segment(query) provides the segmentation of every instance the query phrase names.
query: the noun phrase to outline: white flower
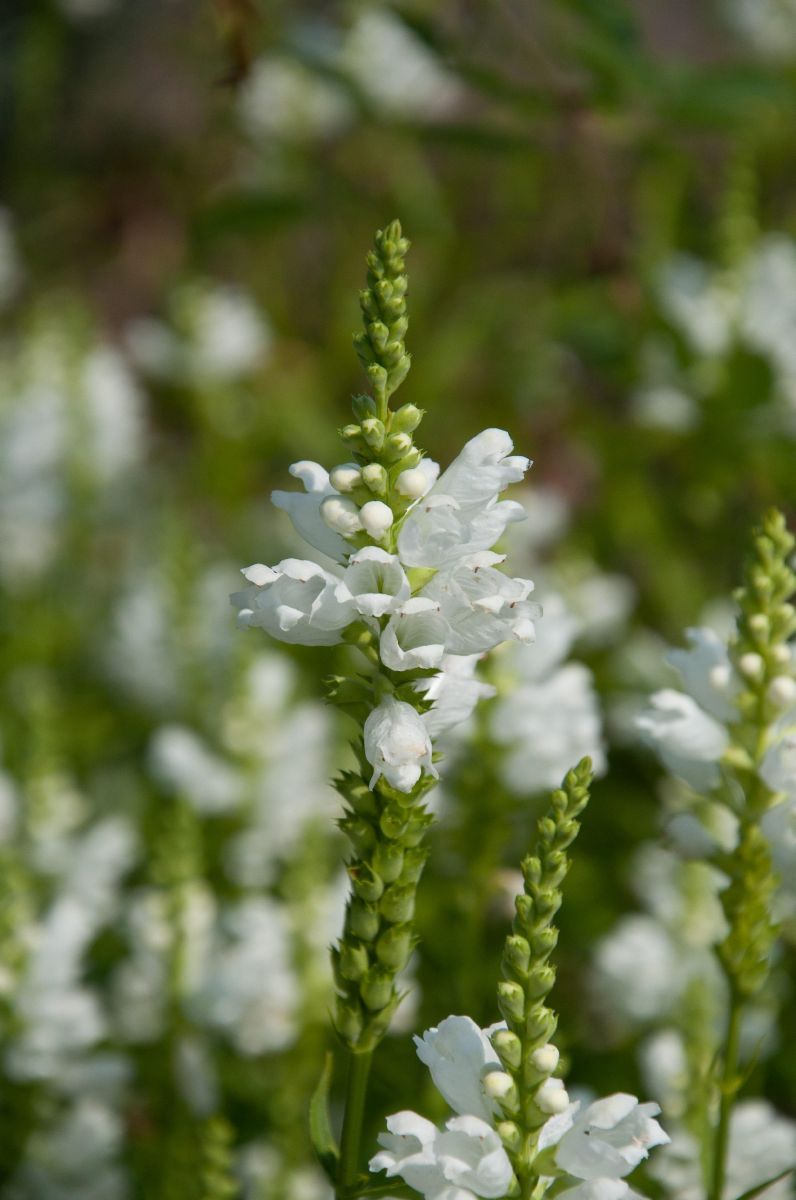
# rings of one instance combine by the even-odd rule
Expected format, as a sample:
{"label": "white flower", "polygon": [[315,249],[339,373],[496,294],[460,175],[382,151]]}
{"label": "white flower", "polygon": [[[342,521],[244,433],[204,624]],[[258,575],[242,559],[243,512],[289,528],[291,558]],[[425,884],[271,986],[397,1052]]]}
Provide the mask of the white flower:
{"label": "white flower", "polygon": [[324,498],[321,503],[321,516],[325,524],[333,531],[344,537],[349,537],[361,531],[363,526],[360,516],[360,510],[354,501],[346,497],[333,494]]}
{"label": "white flower", "polygon": [[345,583],[354,600],[358,612],[363,616],[380,617],[393,611],[410,597],[410,584],[398,557],[378,547],[367,546],[352,555],[343,577]]}
{"label": "white flower", "polygon": [[541,606],[526,599],[534,587],[532,581],[512,578],[493,568],[505,558],[489,551],[482,551],[436,574],[423,590],[422,594],[438,602],[449,627],[446,646],[449,653],[466,655],[484,652],[507,640],[530,642],[535,638],[534,619],[541,614]]}
{"label": "white flower", "polygon": [[381,636],[380,645],[381,658],[385,665],[395,671],[406,671],[418,668],[433,668],[440,665],[444,654],[448,627],[440,612],[440,605],[432,599],[420,595],[409,599],[394,611]]}
{"label": "white flower", "polygon": [[332,487],[328,474],[324,468],[315,462],[303,460],[289,467],[290,474],[299,479],[305,487],[304,493],[275,490],[270,497],[275,506],[287,512],[297,531],[312,547],[336,561],[344,562],[351,548],[342,537],[328,526],[321,513],[321,506],[324,500],[340,494]]}
{"label": "white flower", "polygon": [[645,1200],[642,1196],[630,1187],[625,1180],[607,1177],[587,1180],[572,1188],[566,1189],[558,1194],[561,1198],[565,1197],[569,1200]]}
{"label": "white flower", "polygon": [[239,624],[244,627],[255,626],[262,628],[279,642],[307,645],[332,645],[342,641],[342,631],[357,616],[354,602],[344,583],[315,563],[306,560],[286,559],[272,568],[257,564],[241,571],[251,586],[230,596],[231,603],[239,608]]}
{"label": "white flower", "polygon": [[352,115],[352,105],[343,88],[320,74],[291,59],[268,56],[256,60],[240,91],[239,112],[245,129],[255,139],[273,139],[274,135],[285,140],[301,141],[315,137],[321,138],[333,135],[347,125]]}
{"label": "white flower", "polygon": [[770,844],[773,862],[775,867],[787,886],[793,887],[794,873],[796,869],[796,795],[791,795],[766,811],[761,820],[761,828]]}
{"label": "white flower", "polygon": [[388,695],[369,715],[364,725],[364,744],[366,757],[375,770],[368,786],[373,789],[379,778],[384,777],[390,785],[403,792],[410,792],[419,780],[424,768],[436,778],[437,772],[432,763],[432,750],[430,738],[420,715],[408,704]]}
{"label": "white flower", "polygon": [[[491,711],[491,731],[493,739],[506,748],[500,763],[501,778],[508,788],[521,796],[558,786],[564,774],[585,755],[591,756],[596,774],[603,772],[606,764],[602,738],[600,713],[590,671],[580,663],[568,663],[547,680],[523,685],[498,701]],[[524,657],[531,648],[519,647],[517,652]]]}
{"label": "white flower", "polygon": [[408,1185],[429,1200],[465,1200],[472,1196],[495,1198],[504,1196],[512,1178],[511,1164],[496,1131],[480,1118],[469,1115],[452,1117],[442,1131],[416,1113],[405,1111],[387,1117],[388,1132],[379,1135],[379,1144],[384,1148],[370,1160],[370,1171],[384,1170],[390,1179],[399,1174]]}
{"label": "white flower", "polygon": [[451,1107],[457,1114],[478,1116],[487,1121],[493,1120],[497,1110],[485,1095],[482,1082],[484,1076],[489,1070],[502,1071],[502,1066],[486,1031],[482,1031],[471,1018],[464,1016],[449,1016],[437,1026],[426,1030],[422,1037],[414,1036],[418,1057],[428,1068],[435,1086]]}
{"label": "white flower", "polygon": [[235,770],[219,756],[212,753],[200,738],[191,730],[186,727],[174,724],[164,726],[156,732],[150,745],[150,759],[154,773],[167,787],[181,794],[200,812],[207,814],[226,812],[237,805],[243,794],[243,781]]}
{"label": "white flower", "polygon": [[650,696],[651,707],[636,717],[636,725],[657,752],[666,767],[698,791],[709,789],[719,780],[717,764],[729,742],[729,736],[725,727],[704,711],[690,696],[672,689],[663,689]]}
{"label": "white flower", "polygon": [[660,1111],[659,1105],[653,1103],[639,1104],[636,1098],[628,1094],[618,1093],[595,1102],[576,1117],[570,1130],[564,1134],[556,1149],[556,1162],[561,1169],[580,1179],[622,1178],[633,1170],[647,1157],[651,1147],[667,1143],[671,1140],[654,1118]]}
{"label": "white flower", "polygon": [[686,636],[691,645],[688,650],[674,649],[668,653],[667,659],[678,671],[688,692],[705,711],[720,721],[730,721],[736,718],[737,712],[733,702],[741,687],[730,661],[726,643],[708,626],[686,629]]}
{"label": "white flower", "polygon": [[488,429],[469,441],[457,458],[438,480],[429,493],[410,510],[399,533],[398,546],[402,561],[409,566],[443,567],[482,550],[489,550],[501,536],[509,522],[524,519],[522,506],[512,501],[497,501],[498,494],[510,484],[521,480],[529,465],[528,458],[510,455],[513,445],[508,434],[501,430]]}
{"label": "white flower", "polygon": [[555,1115],[563,1114],[568,1111],[570,1103],[569,1097],[562,1080],[551,1077],[543,1081],[536,1093],[535,1100],[539,1108],[544,1112]]}
{"label": "white flower", "polygon": [[375,540],[379,540],[384,537],[393,524],[394,516],[390,507],[382,501],[374,500],[365,503],[359,511],[359,518],[363,527],[368,535]]}
{"label": "white flower", "polygon": [[760,770],[761,778],[774,792],[784,792],[790,796],[796,796],[796,709],[780,717],[771,728],[769,735],[769,745],[764,756]]}
{"label": "white flower", "polygon": [[456,655],[447,655],[442,659],[440,671],[432,678],[418,681],[417,688],[427,700],[433,701],[433,708],[422,716],[431,738],[436,739],[444,731],[464,723],[469,719],[481,698],[489,698],[495,695],[494,687],[475,678],[475,670],[481,655],[460,656]]}
{"label": "white flower", "polygon": [[647,915],[632,914],[622,918],[598,944],[595,956],[596,986],[603,1007],[613,1021],[624,1015],[635,1021],[646,1021],[669,1012],[682,991],[685,978],[677,952],[668,933],[657,921]]}

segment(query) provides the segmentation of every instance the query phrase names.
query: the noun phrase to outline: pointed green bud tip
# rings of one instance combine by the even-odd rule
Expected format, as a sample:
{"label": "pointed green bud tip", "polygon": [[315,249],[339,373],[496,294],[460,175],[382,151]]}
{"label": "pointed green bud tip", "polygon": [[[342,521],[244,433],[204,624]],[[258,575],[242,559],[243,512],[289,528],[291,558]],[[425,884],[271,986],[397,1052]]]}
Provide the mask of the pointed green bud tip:
{"label": "pointed green bud tip", "polygon": [[368,969],[369,965],[369,960],[367,951],[363,945],[359,944],[343,942],[339,947],[338,970],[341,977],[348,981],[356,981],[362,978]]}
{"label": "pointed green bud tip", "polygon": [[392,463],[402,459],[412,448],[412,439],[410,434],[404,433],[391,434],[386,440],[385,447],[385,455],[388,461]]}
{"label": "pointed green bud tip", "polygon": [[371,1011],[377,1012],[385,1007],[393,997],[394,979],[392,971],[380,966],[373,966],[360,984],[360,993],[364,1004]]}
{"label": "pointed green bud tip", "polygon": [[399,878],[403,869],[404,861],[404,851],[402,847],[394,843],[378,843],[373,856],[373,868],[386,883],[392,883]]}
{"label": "pointed green bud tip", "polygon": [[380,963],[394,972],[401,970],[407,962],[414,946],[415,941],[410,925],[388,927],[381,935],[376,942],[376,955]]}
{"label": "pointed green bud tip", "polygon": [[359,1005],[355,1002],[338,999],[335,1011],[334,1024],[342,1040],[349,1044],[356,1044],[360,1038],[364,1027],[364,1023]]}
{"label": "pointed green bud tip", "polygon": [[378,934],[380,924],[378,912],[375,907],[355,897],[348,908],[348,931],[355,936],[366,942],[372,941]]}
{"label": "pointed green bud tip", "polygon": [[383,916],[389,921],[395,923],[401,923],[410,921],[414,915],[415,899],[415,887],[397,883],[387,888],[381,900],[380,909]]}
{"label": "pointed green bud tip", "polygon": [[363,901],[373,903],[380,899],[384,891],[384,882],[368,863],[358,863],[348,868],[348,873],[351,879],[353,891]]}
{"label": "pointed green bud tip", "polygon": [[395,411],[393,415],[391,428],[394,433],[412,433],[419,427],[424,415],[424,411],[413,404],[409,403],[402,406]]}
{"label": "pointed green bud tip", "polygon": [[494,1070],[484,1076],[482,1084],[485,1095],[489,1098],[498,1102],[505,1112],[512,1115],[519,1111],[519,1095],[516,1083],[509,1072]]}
{"label": "pointed green bud tip", "polygon": [[372,397],[368,395],[361,394],[352,397],[352,408],[355,418],[360,422],[377,415],[375,402]]}
{"label": "pointed green bud tip", "polygon": [[358,424],[349,424],[339,429],[339,435],[341,439],[347,442],[354,442],[362,437],[362,427]]}
{"label": "pointed green bud tip", "polygon": [[389,479],[387,472],[381,464],[375,463],[371,463],[362,468],[361,476],[362,481],[371,493],[380,496],[386,495]]}
{"label": "pointed green bud tip", "polygon": [[493,1034],[491,1040],[494,1048],[504,1066],[512,1070],[516,1070],[520,1067],[522,1056],[522,1044],[518,1036],[510,1030],[502,1029]]}
{"label": "pointed green bud tip", "polygon": [[522,1142],[522,1134],[516,1123],[512,1121],[499,1121],[496,1127],[496,1130],[506,1150],[513,1154],[519,1152]]}
{"label": "pointed green bud tip", "polygon": [[519,984],[511,981],[499,981],[497,990],[499,1007],[507,1021],[517,1022],[523,1019],[525,1006],[523,989]]}
{"label": "pointed green bud tip", "polygon": [[361,429],[363,437],[370,448],[377,451],[381,449],[384,444],[385,436],[385,428],[383,422],[377,418],[368,418],[362,422]]}

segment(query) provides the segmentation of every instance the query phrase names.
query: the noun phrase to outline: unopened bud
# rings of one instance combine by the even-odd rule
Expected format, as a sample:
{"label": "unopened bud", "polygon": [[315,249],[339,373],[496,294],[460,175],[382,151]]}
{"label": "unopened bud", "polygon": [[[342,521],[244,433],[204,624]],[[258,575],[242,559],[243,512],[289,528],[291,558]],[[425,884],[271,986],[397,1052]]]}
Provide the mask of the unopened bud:
{"label": "unopened bud", "polygon": [[505,1029],[501,1029],[491,1036],[492,1044],[503,1064],[515,1070],[519,1068],[522,1056],[522,1044],[518,1036],[512,1031]]}
{"label": "unopened bud", "polygon": [[376,943],[376,954],[380,963],[394,971],[402,969],[406,963],[412,950],[414,940],[411,929],[408,925],[389,927],[381,934]]}
{"label": "unopened bud", "polygon": [[393,994],[393,976],[390,971],[382,967],[377,966],[371,968],[361,983],[360,988],[360,994],[366,1007],[372,1011],[378,1011],[388,1004]]}
{"label": "unopened bud", "polygon": [[361,1035],[363,1027],[362,1015],[358,1004],[353,1004],[338,1000],[335,1015],[335,1025],[342,1039],[349,1044],[355,1044]]}
{"label": "unopened bud", "polygon": [[406,433],[396,433],[391,435],[386,439],[385,446],[385,455],[390,462],[396,462],[409,452],[413,445],[411,436]]}
{"label": "unopened bud", "polygon": [[370,417],[375,416],[377,411],[376,403],[371,396],[362,394],[352,398],[352,407],[354,414],[358,421],[363,421]]}
{"label": "unopened bud", "polygon": [[783,708],[792,704],[796,699],[796,681],[790,675],[780,675],[772,679],[768,687],[767,694],[769,699],[775,706]]}
{"label": "unopened bud", "polygon": [[369,490],[378,495],[382,495],[386,494],[388,481],[387,473],[384,467],[377,463],[371,463],[362,468],[361,475],[362,481]]}
{"label": "unopened bud", "polygon": [[380,877],[387,883],[393,883],[401,874],[404,862],[404,851],[399,845],[392,843],[382,843],[378,844],[373,856],[373,867]]}
{"label": "unopened bud", "polygon": [[510,935],[505,941],[505,958],[514,970],[523,975],[527,972],[530,961],[530,946],[526,939],[518,935]]}
{"label": "unopened bud", "polygon": [[367,951],[363,945],[342,942],[339,949],[338,969],[340,975],[344,980],[355,981],[361,978],[367,970],[369,965],[369,960]]}
{"label": "unopened bud", "polygon": [[376,540],[381,540],[390,529],[394,521],[394,514],[388,505],[379,500],[367,501],[358,512],[358,520],[369,536]]}
{"label": "unopened bud", "polygon": [[362,434],[368,446],[375,450],[380,450],[384,443],[385,435],[385,428],[383,422],[374,417],[366,419],[362,423]]}
{"label": "unopened bud", "polygon": [[425,473],[417,467],[401,472],[396,481],[396,489],[400,495],[413,501],[423,496],[428,488],[428,479]]}
{"label": "unopened bud", "polygon": [[755,613],[749,619],[749,626],[752,631],[759,636],[763,636],[768,633],[770,625],[768,617],[762,613]]}
{"label": "unopened bud", "polygon": [[415,902],[415,887],[400,884],[394,884],[387,888],[380,902],[380,908],[384,917],[392,923],[403,923],[411,920],[414,914]]}
{"label": "unopened bud", "polygon": [[518,1093],[516,1084],[511,1075],[506,1072],[494,1070],[483,1076],[482,1084],[485,1095],[489,1098],[497,1101],[511,1113],[518,1105]]}
{"label": "unopened bud", "polygon": [[362,438],[362,432],[361,425],[352,423],[345,426],[339,430],[339,434],[342,439],[350,443],[354,442]]}
{"label": "unopened bud", "polygon": [[518,1152],[522,1143],[522,1134],[516,1123],[512,1121],[501,1121],[497,1123],[496,1130],[505,1148],[511,1152]]}
{"label": "unopened bud", "polygon": [[338,492],[345,493],[351,492],[353,488],[360,483],[362,476],[360,469],[355,463],[348,463],[335,466],[330,473],[330,481],[332,485]]}
{"label": "unopened bud", "polygon": [[713,666],[708,673],[708,677],[711,687],[717,690],[721,690],[725,688],[729,685],[731,678],[731,669],[728,663],[721,663]]}
{"label": "unopened bud", "polygon": [[536,1049],[531,1056],[531,1062],[534,1068],[538,1071],[545,1074],[551,1074],[556,1068],[558,1064],[560,1056],[558,1049],[553,1045],[549,1043]]}
{"label": "unopened bud", "polygon": [[424,412],[415,405],[410,403],[402,406],[395,411],[393,415],[391,428],[394,433],[411,433],[418,427],[422,420]]}
{"label": "unopened bud", "polygon": [[500,981],[497,987],[499,1006],[507,1020],[518,1021],[522,1020],[524,1015],[524,995],[522,987],[518,984],[510,981]]}
{"label": "unopened bud", "polygon": [[773,658],[777,665],[782,666],[788,665],[791,661],[792,657],[790,647],[787,645],[781,644],[774,647],[771,652]]}
{"label": "unopened bud", "polygon": [[764,673],[765,665],[763,658],[758,654],[754,652],[746,652],[739,657],[738,664],[739,668],[743,675],[752,680],[760,679]]}
{"label": "unopened bud", "polygon": [[380,922],[377,910],[369,904],[355,898],[349,906],[347,924],[349,932],[364,941],[372,941],[378,933]]}
{"label": "unopened bud", "polygon": [[351,536],[363,529],[359,514],[359,510],[352,500],[336,496],[330,496],[323,500],[321,506],[321,515],[328,527],[346,537]]}
{"label": "unopened bud", "polygon": [[548,1078],[541,1084],[535,1095],[535,1101],[538,1107],[544,1112],[552,1115],[564,1112],[569,1104],[569,1097],[562,1080],[555,1078]]}

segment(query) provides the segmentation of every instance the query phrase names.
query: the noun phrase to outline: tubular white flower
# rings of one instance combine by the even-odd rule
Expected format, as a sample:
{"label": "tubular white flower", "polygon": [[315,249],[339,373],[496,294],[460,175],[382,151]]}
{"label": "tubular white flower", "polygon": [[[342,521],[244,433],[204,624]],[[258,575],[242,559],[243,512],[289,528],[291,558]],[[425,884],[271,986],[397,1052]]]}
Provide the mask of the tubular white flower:
{"label": "tubular white flower", "polygon": [[378,547],[368,546],[352,555],[343,577],[359,613],[364,616],[379,617],[395,610],[400,604],[409,599],[411,591],[409,582],[398,557]]}
{"label": "tubular white flower", "polygon": [[432,751],[431,742],[420,715],[408,704],[388,695],[369,715],[364,725],[364,745],[366,758],[374,769],[369,785],[372,790],[382,775],[390,785],[403,792],[410,792],[419,780],[424,769],[437,779],[438,773],[432,763]]}
{"label": "tubular white flower", "polygon": [[319,464],[305,459],[289,467],[290,474],[299,479],[305,487],[305,493],[276,490],[271,493],[272,504],[287,513],[297,531],[308,544],[335,561],[344,562],[350,548],[343,538],[329,527],[321,516],[321,504],[327,497],[339,495],[331,484],[327,471]]}
{"label": "tubular white flower", "polygon": [[428,1068],[435,1086],[454,1111],[461,1115],[474,1115],[488,1121],[493,1120],[498,1111],[485,1094],[482,1081],[486,1072],[502,1070],[502,1065],[491,1043],[487,1031],[482,1031],[472,1019],[466,1016],[448,1016],[437,1026],[426,1030],[421,1037],[414,1037],[418,1057]]}
{"label": "tubular white flower", "polygon": [[420,680],[416,686],[418,691],[424,694],[426,700],[433,701],[433,707],[422,716],[430,736],[435,739],[444,731],[467,721],[481,698],[489,698],[495,695],[494,687],[475,678],[474,674],[480,655],[461,656],[457,655],[445,655],[440,665],[441,669],[433,678]]}
{"label": "tubular white flower", "polygon": [[450,1118],[443,1132],[415,1113],[403,1111],[387,1118],[388,1132],[379,1135],[379,1144],[384,1148],[371,1159],[369,1166],[372,1172],[384,1170],[389,1178],[400,1175],[408,1185],[428,1200],[464,1200],[468,1197],[498,1198],[504,1196],[512,1178],[511,1164],[496,1131],[480,1118],[468,1115]]}
{"label": "tubular white flower", "polygon": [[534,619],[541,614],[541,606],[526,599],[534,587],[532,581],[512,578],[493,568],[505,558],[489,551],[482,551],[435,575],[420,594],[438,602],[450,629],[445,643],[448,652],[460,655],[478,654],[493,648],[504,641],[515,640],[527,643],[535,638]]}
{"label": "tubular white flower", "polygon": [[652,1103],[640,1104],[634,1096],[622,1093],[617,1093],[593,1103],[575,1118],[571,1129],[562,1136],[556,1151],[556,1162],[561,1169],[579,1179],[596,1180],[604,1178],[619,1179],[627,1175],[647,1157],[650,1148],[667,1143],[671,1140],[654,1118],[660,1111],[659,1105]]}
{"label": "tubular white flower", "polygon": [[690,696],[672,689],[663,689],[650,696],[651,707],[636,717],[636,726],[656,750],[665,766],[698,791],[712,787],[718,779],[718,762],[730,742],[726,728],[701,708]]}
{"label": "tubular white flower", "polygon": [[405,671],[421,668],[427,669],[439,666],[443,658],[448,627],[440,612],[440,606],[434,600],[419,596],[408,599],[394,611],[381,636],[380,647],[381,659],[387,667],[397,671]]}
{"label": "tubular white flower", "polygon": [[439,464],[429,459],[423,459],[417,467],[403,471],[396,480],[396,489],[401,496],[411,500],[417,500],[426,494],[437,480],[439,473]]}
{"label": "tubular white flower", "polygon": [[690,649],[672,649],[666,656],[670,664],[677,669],[688,692],[705,711],[720,721],[730,721],[737,717],[734,700],[741,686],[729,658],[726,644],[712,629],[704,627],[686,629],[686,636],[690,644]]}
{"label": "tubular white flower", "polygon": [[363,527],[370,537],[379,540],[384,537],[391,527],[394,521],[394,515],[390,507],[382,501],[374,500],[365,503],[359,511],[359,518]]}
{"label": "tubular white flower", "polygon": [[529,465],[529,459],[511,455],[513,444],[508,434],[501,430],[488,429],[468,442],[458,457],[443,474],[425,497],[410,510],[399,533],[399,552],[405,565],[442,567],[482,550],[489,550],[501,536],[509,522],[524,519],[522,505],[509,501],[498,502],[498,494],[510,484],[521,480]]}
{"label": "tubular white flower", "polygon": [[243,627],[258,626],[276,639],[289,644],[318,645],[332,645],[342,641],[342,630],[356,618],[356,606],[345,583],[315,563],[306,560],[286,559],[273,568],[257,564],[241,571],[251,586],[230,596],[231,603],[239,608],[238,622]]}
{"label": "tubular white flower", "polygon": [[360,510],[353,500],[334,494],[324,498],[321,503],[320,509],[322,520],[333,531],[345,537],[351,536],[362,530],[363,526],[360,517]]}

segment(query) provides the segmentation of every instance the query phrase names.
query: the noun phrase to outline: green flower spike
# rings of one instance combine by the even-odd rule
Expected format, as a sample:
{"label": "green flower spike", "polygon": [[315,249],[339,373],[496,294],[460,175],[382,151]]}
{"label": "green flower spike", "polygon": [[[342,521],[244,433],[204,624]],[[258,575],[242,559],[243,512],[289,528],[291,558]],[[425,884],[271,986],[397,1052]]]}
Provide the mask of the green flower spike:
{"label": "green flower spike", "polygon": [[559,937],[554,921],[562,900],[562,884],[569,868],[568,849],[580,830],[579,818],[588,801],[592,772],[591,760],[584,758],[565,778],[562,788],[553,793],[549,810],[538,822],[536,851],[523,861],[524,892],[517,897],[512,932],[506,940],[502,961],[503,980],[498,984],[498,1003],[508,1028],[493,1035],[493,1045],[514,1085],[501,1102],[506,1118],[497,1126],[512,1163],[522,1199],[528,1200],[540,1175],[553,1173],[547,1163],[544,1169],[535,1161],[539,1130],[557,1109],[558,1097],[565,1096],[559,1081],[551,1079],[558,1064],[558,1053],[551,1041],[557,1026],[556,1014],[545,1003],[555,981],[555,968],[548,962]]}

